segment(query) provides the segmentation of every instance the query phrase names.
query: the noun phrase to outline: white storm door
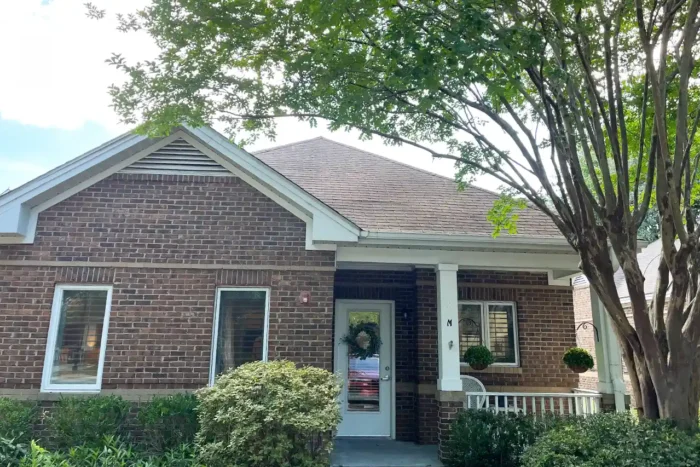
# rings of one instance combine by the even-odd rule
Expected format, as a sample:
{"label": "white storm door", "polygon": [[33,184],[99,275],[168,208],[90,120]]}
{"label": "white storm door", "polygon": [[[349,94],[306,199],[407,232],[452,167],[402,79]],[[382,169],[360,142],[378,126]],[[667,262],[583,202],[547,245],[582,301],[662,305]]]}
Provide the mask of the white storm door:
{"label": "white storm door", "polygon": [[[338,428],[338,436],[373,437],[390,437],[392,425],[393,376],[392,357],[392,305],[388,302],[338,300],[336,308],[335,335],[336,353],[336,371],[341,375],[344,384],[340,399],[342,420]],[[348,346],[341,340],[348,332],[350,324],[369,323],[375,325],[382,342],[378,353],[363,360],[348,354]]]}

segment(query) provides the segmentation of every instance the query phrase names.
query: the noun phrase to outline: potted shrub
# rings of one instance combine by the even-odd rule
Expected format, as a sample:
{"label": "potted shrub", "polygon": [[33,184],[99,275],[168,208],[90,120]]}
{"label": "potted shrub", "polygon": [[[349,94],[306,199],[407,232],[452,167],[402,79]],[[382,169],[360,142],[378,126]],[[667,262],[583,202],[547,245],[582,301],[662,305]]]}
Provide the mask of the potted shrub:
{"label": "potted shrub", "polygon": [[479,370],[483,370],[493,363],[493,357],[491,351],[486,347],[482,345],[469,347],[464,354],[464,359],[472,369]]}
{"label": "potted shrub", "polygon": [[572,347],[566,351],[563,357],[563,362],[573,371],[577,373],[583,373],[594,367],[594,360],[591,354],[587,350],[577,347]]}

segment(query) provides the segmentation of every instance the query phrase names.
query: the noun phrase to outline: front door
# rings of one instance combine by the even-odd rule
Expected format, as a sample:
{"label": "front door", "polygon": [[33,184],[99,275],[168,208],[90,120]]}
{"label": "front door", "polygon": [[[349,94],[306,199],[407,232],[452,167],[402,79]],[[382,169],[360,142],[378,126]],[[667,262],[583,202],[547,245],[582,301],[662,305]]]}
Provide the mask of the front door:
{"label": "front door", "polygon": [[[336,371],[342,376],[344,384],[340,400],[343,419],[338,429],[338,436],[391,437],[393,377],[392,354],[392,343],[393,307],[391,302],[380,302],[356,300],[338,300],[336,308],[335,335],[336,351]],[[349,332],[351,325],[369,326],[381,338],[381,345],[376,353],[363,359],[349,354],[348,345],[342,341]]]}

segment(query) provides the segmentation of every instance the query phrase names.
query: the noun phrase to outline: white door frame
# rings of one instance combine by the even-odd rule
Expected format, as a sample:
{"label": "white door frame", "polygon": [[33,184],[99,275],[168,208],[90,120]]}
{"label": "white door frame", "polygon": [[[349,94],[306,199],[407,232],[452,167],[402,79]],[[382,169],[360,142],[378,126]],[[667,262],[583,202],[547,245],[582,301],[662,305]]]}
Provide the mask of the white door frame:
{"label": "white door frame", "polygon": [[[395,326],[395,300],[347,299],[338,299],[335,301],[334,318],[335,322],[334,327],[334,371],[337,372],[339,367],[339,359],[340,353],[338,352],[340,328],[341,323],[337,319],[337,311],[340,304],[346,304],[350,305],[354,304],[369,305],[374,304],[389,305],[390,309],[390,334],[391,350],[390,354],[391,366],[390,393],[390,439],[396,439],[396,365]],[[346,381],[345,375],[340,375],[343,381]]]}

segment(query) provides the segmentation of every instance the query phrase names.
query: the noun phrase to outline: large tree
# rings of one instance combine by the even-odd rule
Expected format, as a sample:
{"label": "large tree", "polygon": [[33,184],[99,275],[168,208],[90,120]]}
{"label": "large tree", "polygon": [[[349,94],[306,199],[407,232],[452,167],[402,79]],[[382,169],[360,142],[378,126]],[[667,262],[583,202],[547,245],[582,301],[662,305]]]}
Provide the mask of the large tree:
{"label": "large tree", "polygon": [[[581,257],[580,267],[609,312],[630,374],[635,397],[646,416],[670,418],[687,427],[696,425],[700,395],[700,288],[698,284],[700,261],[698,214],[692,202],[700,151],[695,139],[699,118],[696,63],[700,0],[153,0],[150,6],[120,21],[122,30],[145,29],[155,40],[161,52],[153,62],[133,63],[117,54],[109,61],[128,75],[125,83],[111,88],[115,107],[126,122],[138,123],[142,131],[159,134],[183,122],[196,125],[223,121],[237,138],[259,134],[274,136],[275,121],[282,116],[329,123],[331,129],[354,128],[392,143],[415,145],[436,157],[455,160],[458,181],[469,182],[477,175],[488,174],[547,214]],[[644,290],[644,277],[637,260],[639,230],[651,207],[656,207],[663,252],[654,299],[649,306]],[[627,320],[612,277],[618,262],[624,272],[631,299],[633,323]],[[513,207],[500,203],[494,221],[511,229]],[[92,7],[90,15],[98,17],[104,13]]]}

